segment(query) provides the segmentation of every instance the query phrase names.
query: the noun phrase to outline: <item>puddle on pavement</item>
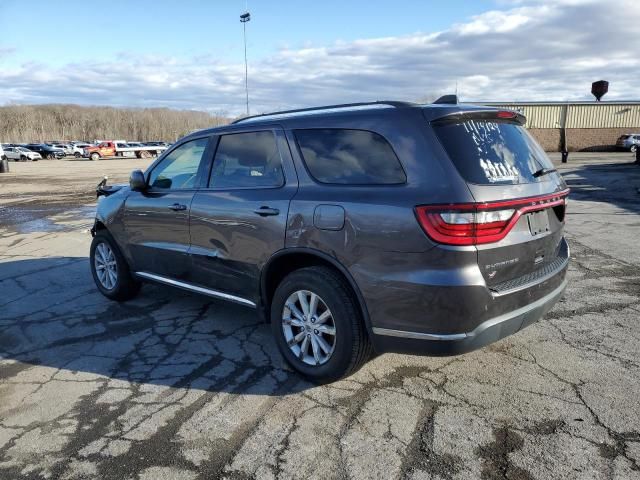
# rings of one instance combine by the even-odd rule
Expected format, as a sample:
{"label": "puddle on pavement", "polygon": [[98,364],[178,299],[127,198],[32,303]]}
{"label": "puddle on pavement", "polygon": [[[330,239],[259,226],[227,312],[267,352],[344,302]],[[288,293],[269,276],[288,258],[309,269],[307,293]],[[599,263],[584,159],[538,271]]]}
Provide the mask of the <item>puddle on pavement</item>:
{"label": "puddle on pavement", "polygon": [[95,204],[77,207],[59,205],[48,206],[16,205],[9,205],[0,207],[0,228],[6,228],[17,233],[24,234],[28,233],[79,230],[90,228],[93,223],[96,208]]}

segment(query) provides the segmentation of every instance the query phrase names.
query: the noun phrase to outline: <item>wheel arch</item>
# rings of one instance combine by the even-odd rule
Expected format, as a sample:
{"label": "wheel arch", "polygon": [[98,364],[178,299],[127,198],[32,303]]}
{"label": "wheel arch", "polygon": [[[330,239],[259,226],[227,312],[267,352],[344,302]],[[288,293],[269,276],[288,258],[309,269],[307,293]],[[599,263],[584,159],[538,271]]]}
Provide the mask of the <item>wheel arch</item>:
{"label": "wheel arch", "polygon": [[358,303],[367,333],[370,338],[372,334],[370,320],[365,300],[354,278],[345,266],[335,258],[321,251],[305,247],[295,247],[281,250],[272,255],[272,256],[262,269],[260,277],[260,297],[266,321],[270,321],[271,300],[278,285],[286,275],[298,269],[310,266],[326,266],[338,272],[347,282]]}
{"label": "wheel arch", "polygon": [[95,218],[93,227],[90,230],[92,237],[95,236],[98,231],[105,230],[107,229],[106,226],[102,220],[98,218]]}

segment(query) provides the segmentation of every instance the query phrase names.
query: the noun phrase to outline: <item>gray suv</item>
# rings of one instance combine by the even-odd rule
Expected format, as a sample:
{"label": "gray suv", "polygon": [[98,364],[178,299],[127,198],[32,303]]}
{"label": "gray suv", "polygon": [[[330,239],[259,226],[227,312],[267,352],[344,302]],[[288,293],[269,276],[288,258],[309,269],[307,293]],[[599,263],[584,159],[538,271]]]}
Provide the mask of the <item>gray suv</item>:
{"label": "gray suv", "polygon": [[517,112],[459,104],[449,97],[429,106],[394,101],[343,105],[274,113],[242,119],[226,126],[195,132],[175,143],[145,171],[133,171],[128,186],[101,187],[90,252],[92,273],[99,291],[118,302],[136,296],[143,281],[152,281],[233,302],[256,310],[271,326],[275,340],[284,358],[295,370],[316,381],[333,381],[354,371],[376,351],[449,356],[473,350],[516,332],[541,318],[563,295],[570,250],[562,234],[568,188],[543,151],[522,126],[526,119]]}

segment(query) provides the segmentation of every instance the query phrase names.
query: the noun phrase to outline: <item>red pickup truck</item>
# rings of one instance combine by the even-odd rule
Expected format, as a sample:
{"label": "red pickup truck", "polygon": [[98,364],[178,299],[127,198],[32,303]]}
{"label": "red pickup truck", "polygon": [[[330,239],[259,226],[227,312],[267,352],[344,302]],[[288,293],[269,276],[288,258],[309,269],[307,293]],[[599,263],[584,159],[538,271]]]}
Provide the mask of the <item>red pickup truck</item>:
{"label": "red pickup truck", "polygon": [[122,156],[126,153],[134,153],[137,158],[146,158],[158,155],[168,147],[161,146],[140,146],[130,147],[127,143],[114,141],[104,141],[97,145],[85,147],[83,156],[95,161],[105,157],[109,157]]}

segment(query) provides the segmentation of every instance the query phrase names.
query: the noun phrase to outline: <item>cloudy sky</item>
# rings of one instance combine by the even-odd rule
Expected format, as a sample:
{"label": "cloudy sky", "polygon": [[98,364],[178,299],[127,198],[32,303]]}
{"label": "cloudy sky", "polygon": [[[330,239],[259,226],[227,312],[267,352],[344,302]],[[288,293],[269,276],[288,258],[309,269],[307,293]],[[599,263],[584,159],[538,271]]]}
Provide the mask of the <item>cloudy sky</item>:
{"label": "cloudy sky", "polygon": [[[604,99],[640,99],[640,3],[636,0],[565,0],[423,1],[249,0],[252,21],[247,25],[250,99],[253,112],[312,105],[382,99],[430,100],[456,89],[463,101],[555,100],[590,100],[590,82],[601,79],[610,80],[610,92]],[[121,0],[0,0],[0,103],[71,103],[138,107],[162,106],[238,114],[244,110],[244,73],[242,28],[237,16],[245,9],[246,0],[140,0],[134,3]]]}

